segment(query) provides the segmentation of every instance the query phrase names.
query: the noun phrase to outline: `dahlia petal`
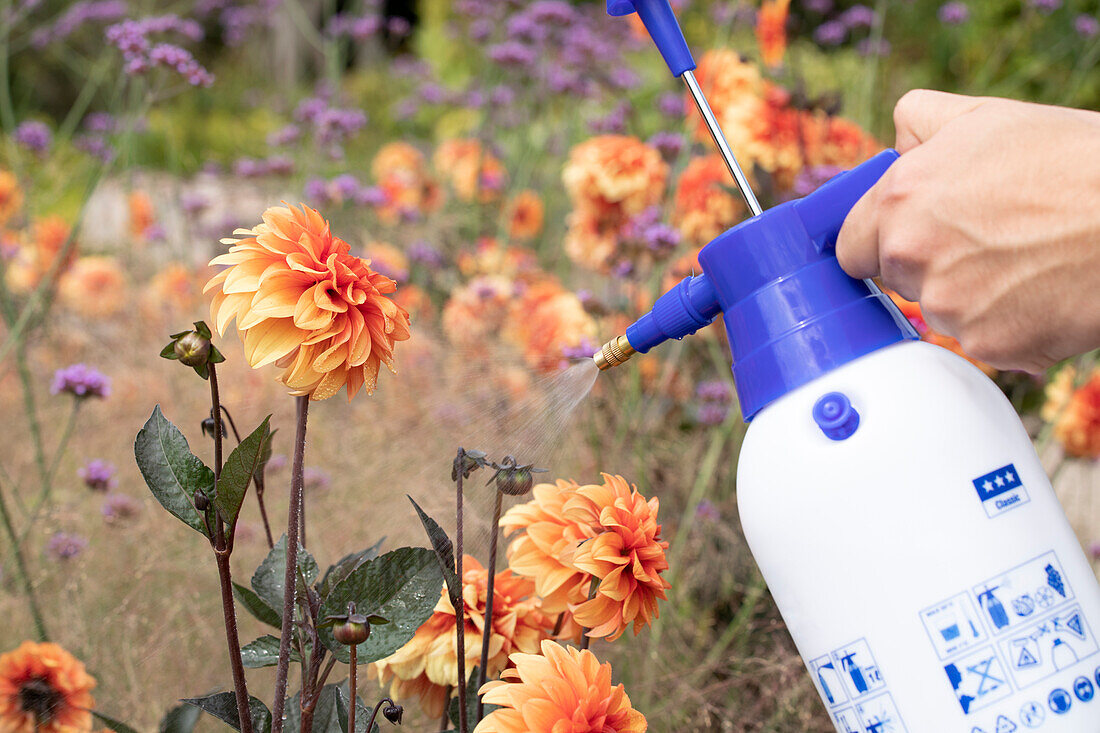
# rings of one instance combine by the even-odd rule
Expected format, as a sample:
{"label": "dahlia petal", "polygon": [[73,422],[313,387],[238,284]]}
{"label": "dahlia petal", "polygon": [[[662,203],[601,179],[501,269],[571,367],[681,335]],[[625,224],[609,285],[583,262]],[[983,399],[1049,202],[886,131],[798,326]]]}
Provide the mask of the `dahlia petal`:
{"label": "dahlia petal", "polygon": [[292,352],[300,345],[304,332],[295,326],[290,319],[268,319],[245,332],[244,341],[246,358],[253,369],[265,366]]}

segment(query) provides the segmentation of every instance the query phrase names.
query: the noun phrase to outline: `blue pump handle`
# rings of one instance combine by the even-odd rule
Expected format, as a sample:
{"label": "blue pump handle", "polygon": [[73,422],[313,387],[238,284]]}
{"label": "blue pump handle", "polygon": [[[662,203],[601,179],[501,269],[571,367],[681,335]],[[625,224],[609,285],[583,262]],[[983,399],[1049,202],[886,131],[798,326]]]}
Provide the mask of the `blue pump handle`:
{"label": "blue pump handle", "polygon": [[674,76],[679,77],[686,71],[695,69],[696,65],[671,6],[669,0],[607,0],[607,13],[613,16],[624,16],[636,12],[654,41]]}
{"label": "blue pump handle", "polygon": [[884,150],[853,169],[838,174],[817,189],[810,195],[795,202],[793,206],[806,229],[807,233],[819,252],[834,249],[839,232],[849,212],[859,200],[885,173],[888,168],[901,156],[893,148]]}

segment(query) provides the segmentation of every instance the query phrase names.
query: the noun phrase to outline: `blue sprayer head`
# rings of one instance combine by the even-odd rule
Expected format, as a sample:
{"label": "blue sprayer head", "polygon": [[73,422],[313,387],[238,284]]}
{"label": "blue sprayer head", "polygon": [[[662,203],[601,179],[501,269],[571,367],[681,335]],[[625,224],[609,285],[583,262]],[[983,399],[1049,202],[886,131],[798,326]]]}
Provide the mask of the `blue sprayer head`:
{"label": "blue sprayer head", "polygon": [[[716,237],[698,255],[703,274],[686,278],[658,299],[651,310],[629,326],[625,334],[607,343],[593,358],[602,371],[621,363],[635,353],[645,353],[661,342],[690,335],[722,315],[733,358],[733,373],[744,419],[748,422],[759,410],[782,395],[854,359],[901,340],[918,338],[914,329],[886,295],[871,282],[850,278],[840,267],[835,254],[836,239],[849,211],[899,156],[895,150],[885,150],[852,170],[839,174],[808,196],[763,211]],[[695,67],[667,0],[608,0],[608,12],[616,16],[638,11],[675,76],[683,76],[694,94],[699,92],[690,71]],[[715,121],[712,131],[721,150],[724,139]],[[740,171],[730,153],[726,159],[736,179]],[[743,192],[755,212],[755,198],[743,185]]]}

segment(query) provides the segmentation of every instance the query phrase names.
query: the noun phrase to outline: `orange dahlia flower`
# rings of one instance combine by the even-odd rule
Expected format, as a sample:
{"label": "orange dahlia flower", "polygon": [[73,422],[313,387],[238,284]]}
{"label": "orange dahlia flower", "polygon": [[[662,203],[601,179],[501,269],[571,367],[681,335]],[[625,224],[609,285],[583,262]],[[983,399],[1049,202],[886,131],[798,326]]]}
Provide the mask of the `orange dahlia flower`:
{"label": "orange dahlia flower", "polygon": [[93,722],[91,711],[95,703],[90,691],[97,685],[95,679],[86,672],[84,664],[56,644],[26,642],[13,651],[0,655],[0,729],[6,733],[75,733],[79,731],[91,731]]}
{"label": "orange dahlia flower", "polygon": [[287,206],[269,208],[256,228],[235,231],[246,238],[221,240],[233,245],[228,252],[213,259],[211,265],[228,265],[205,285],[204,292],[214,292],[210,312],[220,334],[234,318],[243,340],[247,360],[254,369],[273,363],[284,370],[277,379],[295,395],[307,395],[314,400],[327,399],[346,386],[349,401],[362,388],[372,394],[381,363],[392,370],[395,343],[410,338],[409,315],[387,296],[396,291],[396,282],[370,269],[370,262],[351,255],[348,243],[332,234],[327,221],[316,211],[303,204],[300,209]]}
{"label": "orange dahlia flower", "polygon": [[143,191],[132,191],[128,198],[130,222],[130,233],[133,238],[140,241],[144,241],[147,231],[155,222],[155,210],[150,196]]}
{"label": "orange dahlia flower", "polygon": [[738,195],[731,190],[732,180],[720,155],[713,154],[707,156],[694,158],[689,162],[680,178],[675,198],[674,222],[683,237],[690,242],[698,245],[705,244],[736,223],[744,215],[744,207]]}
{"label": "orange dahlia flower", "polygon": [[[699,60],[695,75],[726,135],[733,151],[746,169],[751,169],[754,158],[749,155],[752,124],[763,111],[762,97],[765,83],[757,67],[732,50],[723,48],[707,51]],[[710,144],[710,134],[689,93],[685,93],[685,106],[697,140]]]}
{"label": "orange dahlia flower", "polygon": [[781,64],[787,47],[786,27],[790,0],[764,0],[759,11],[755,28],[755,35],[761,51],[762,59],[765,65],[772,68],[777,67]]}
{"label": "orange dahlia flower", "polygon": [[563,182],[575,208],[595,217],[601,227],[621,225],[624,221],[659,203],[664,195],[668,172],[668,167],[657,150],[635,137],[622,135],[604,135],[592,138],[575,146],[572,150],[563,170]]}
{"label": "orange dahlia flower", "polygon": [[588,636],[618,638],[632,622],[635,636],[659,614],[657,602],[666,598],[665,590],[670,586],[660,575],[668,566],[665,552],[669,544],[660,537],[661,526],[656,521],[660,501],[655,497],[648,501],[622,477],[603,474],[604,484],[581,486],[564,505],[563,514],[576,523],[593,527],[595,538],[577,547],[570,559],[572,566],[600,580],[595,597],[571,608],[575,622],[590,629]]}
{"label": "orange dahlia flower", "polygon": [[371,164],[371,173],[376,181],[380,181],[392,173],[401,172],[419,176],[424,175],[427,169],[426,162],[423,154],[415,147],[407,142],[396,141],[384,144],[375,155]]}
{"label": "orange dahlia flower", "polygon": [[[493,619],[486,625],[485,612],[487,594],[488,572],[476,559],[464,555],[463,594],[466,623],[464,629],[466,669],[471,670],[479,664],[484,630],[488,627],[490,635],[488,677],[495,677],[507,664],[509,655],[515,652],[537,653],[540,641],[547,638],[553,626],[553,619],[540,610],[532,582],[507,570],[496,574],[494,585]],[[457,686],[458,672],[456,648],[456,614],[444,588],[433,614],[417,631],[412,640],[392,655],[375,663],[373,668],[383,686],[392,678],[391,695],[396,699],[417,697],[427,716],[437,718],[443,713],[449,687]]]}
{"label": "orange dahlia flower", "polygon": [[464,251],[459,254],[457,264],[460,273],[467,277],[479,275],[497,276],[507,278],[522,277],[536,272],[539,266],[536,254],[528,248],[516,246],[505,246],[496,238],[484,237],[479,240],[474,251]]}
{"label": "orange dahlia flower", "polygon": [[542,200],[534,190],[525,189],[514,196],[507,205],[505,214],[510,239],[524,241],[535,238],[542,231],[544,220],[544,206]]}
{"label": "orange dahlia flower", "polygon": [[1100,368],[1094,368],[1088,380],[1080,387],[1075,389],[1076,370],[1071,367],[1064,367],[1047,387],[1047,401],[1043,409],[1043,418],[1054,423],[1054,436],[1062,444],[1067,455],[1082,458],[1100,458]]}
{"label": "orange dahlia flower", "polygon": [[413,146],[403,142],[393,142],[382,147],[373,159],[371,168],[373,178],[385,195],[385,202],[377,208],[378,215],[383,222],[393,224],[406,212],[428,213],[437,209],[442,202],[442,191],[430,174],[423,154]]}
{"label": "orange dahlia flower", "polygon": [[516,653],[510,658],[515,667],[504,672],[504,680],[487,683],[482,689],[484,702],[501,706],[484,718],[475,728],[474,733],[577,733],[585,732],[614,733],[644,733],[648,728],[644,715],[633,709],[622,684],[612,687],[612,671],[609,663],[601,664],[590,651],[563,647],[551,641],[542,641],[540,654]]}
{"label": "orange dahlia flower", "polygon": [[559,613],[567,611],[569,607],[586,601],[592,576],[567,562],[577,545],[593,536],[592,528],[566,516],[564,510],[566,502],[575,496],[579,487],[576,482],[559,479],[554,484],[544,483],[533,487],[531,501],[511,507],[501,518],[500,525],[506,537],[516,531],[523,532],[510,542],[507,552],[509,568],[518,575],[532,579],[546,613]]}
{"label": "orange dahlia flower", "polygon": [[153,275],[145,289],[144,299],[146,314],[152,316],[186,313],[197,307],[201,300],[201,287],[202,281],[195,269],[181,263],[175,262],[167,265]]}
{"label": "orange dahlia flower", "polygon": [[128,302],[126,283],[121,266],[114,258],[107,256],[87,256],[77,259],[59,280],[58,293],[60,300],[68,309],[87,317],[108,317],[121,312]]}
{"label": "orange dahlia flower", "polygon": [[375,241],[367,244],[363,251],[363,259],[371,264],[373,270],[400,283],[409,279],[409,260],[406,254],[396,247],[386,242]]}
{"label": "orange dahlia flower", "polygon": [[507,337],[519,346],[528,364],[537,371],[552,372],[561,367],[567,351],[574,350],[587,341],[594,344],[597,334],[597,325],[575,293],[566,290],[554,280],[547,279],[526,287],[519,299],[512,303],[505,331]]}
{"label": "orange dahlia flower", "polygon": [[23,202],[23,194],[15,175],[8,170],[0,170],[0,226],[5,225],[13,216],[19,212]]}
{"label": "orange dahlia flower", "polygon": [[506,172],[501,161],[483,147],[477,139],[452,139],[441,143],[432,159],[436,170],[448,179],[460,199],[468,202],[476,200],[486,204],[498,199],[506,181]]}
{"label": "orange dahlia flower", "polygon": [[509,280],[499,277],[484,276],[473,279],[463,287],[454,290],[444,307],[442,315],[442,326],[449,341],[455,345],[471,348],[476,348],[495,337],[503,327],[512,301],[513,287]]}

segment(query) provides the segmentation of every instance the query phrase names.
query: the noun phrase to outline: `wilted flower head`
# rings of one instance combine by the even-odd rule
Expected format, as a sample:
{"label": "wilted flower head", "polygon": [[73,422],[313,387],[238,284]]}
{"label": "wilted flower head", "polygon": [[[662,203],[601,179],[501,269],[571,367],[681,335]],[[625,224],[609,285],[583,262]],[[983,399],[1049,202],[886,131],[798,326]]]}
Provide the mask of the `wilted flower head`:
{"label": "wilted flower head", "polygon": [[51,394],[68,393],[79,399],[94,397],[105,398],[110,395],[110,379],[101,373],[84,364],[76,364],[56,371],[51,386]]}
{"label": "wilted flower head", "polygon": [[94,491],[106,491],[117,486],[117,481],[114,477],[116,470],[114,465],[100,459],[93,459],[86,462],[84,466],[78,469],[78,474],[88,488]]}
{"label": "wilted flower head", "polygon": [[613,687],[611,664],[601,664],[591,651],[565,647],[545,639],[541,644],[541,654],[515,653],[510,658],[514,667],[504,672],[502,681],[491,681],[482,688],[485,703],[501,706],[484,718],[475,728],[474,733],[503,733],[589,731],[604,733],[642,733],[648,729],[645,716],[634,710],[622,684]]}
{"label": "wilted flower head", "polygon": [[[488,572],[476,559],[465,555],[462,588],[466,623],[464,628],[466,670],[479,664],[483,634],[488,627],[490,635],[490,657],[486,676],[495,677],[505,666],[512,652],[537,652],[540,641],[549,636],[555,620],[540,609],[534,594],[534,584],[506,570],[497,574],[494,581],[493,617],[488,624],[485,618]],[[383,686],[392,676],[391,693],[395,701],[416,696],[427,715],[435,719],[443,712],[449,686],[457,685],[458,673],[456,646],[456,614],[444,587],[433,614],[416,632],[412,640],[392,655],[376,663],[374,667]]]}
{"label": "wilted flower head", "polygon": [[349,399],[365,386],[369,395],[375,387],[381,363],[393,370],[394,343],[410,338],[408,314],[387,296],[397,291],[394,281],[371,270],[366,262],[350,254],[350,245],[331,234],[328,223],[314,210],[302,204],[301,209],[273,207],[264,212],[263,223],[250,230],[235,231],[246,238],[222,240],[233,245],[228,253],[215,258],[210,264],[229,266],[208,282],[203,292],[214,292],[211,310],[219,334],[236,318],[249,364],[255,369],[273,363],[284,370],[277,378],[295,395],[308,395],[315,400],[329,398],[346,385]]}
{"label": "wilted flower head", "polygon": [[87,548],[88,544],[87,539],[78,535],[62,532],[56,532],[50,539],[47,544],[47,552],[56,559],[61,560],[67,560],[77,556]]}
{"label": "wilted flower head", "polygon": [[93,722],[91,711],[95,704],[90,691],[97,685],[95,679],[87,673],[83,664],[58,645],[51,643],[35,643],[27,641],[14,650],[0,655],[0,730],[16,733],[68,733],[92,730]]}

